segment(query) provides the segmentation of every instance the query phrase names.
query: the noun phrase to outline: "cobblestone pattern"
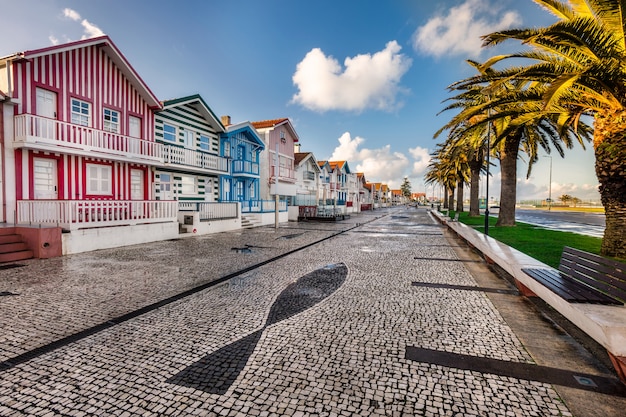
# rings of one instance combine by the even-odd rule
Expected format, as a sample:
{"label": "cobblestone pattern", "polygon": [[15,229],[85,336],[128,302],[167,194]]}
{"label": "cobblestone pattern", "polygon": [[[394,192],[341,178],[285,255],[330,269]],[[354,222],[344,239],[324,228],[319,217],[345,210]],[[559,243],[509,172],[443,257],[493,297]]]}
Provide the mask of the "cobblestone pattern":
{"label": "cobblestone pattern", "polygon": [[[404,360],[406,345],[519,362],[532,362],[520,343],[483,292],[412,287],[414,281],[477,285],[461,263],[438,260],[457,258],[437,227],[430,223],[425,211],[412,209],[395,219],[384,218],[254,270],[235,280],[198,293],[3,372],[0,381],[0,415],[71,416],[102,415],[133,416],[416,416],[528,416],[571,415],[552,388],[547,384]],[[236,380],[223,396],[171,382],[170,378],[212,352],[265,328]],[[342,262],[348,267],[348,275],[342,287],[313,307],[263,328],[275,300],[289,284],[319,267]]]}

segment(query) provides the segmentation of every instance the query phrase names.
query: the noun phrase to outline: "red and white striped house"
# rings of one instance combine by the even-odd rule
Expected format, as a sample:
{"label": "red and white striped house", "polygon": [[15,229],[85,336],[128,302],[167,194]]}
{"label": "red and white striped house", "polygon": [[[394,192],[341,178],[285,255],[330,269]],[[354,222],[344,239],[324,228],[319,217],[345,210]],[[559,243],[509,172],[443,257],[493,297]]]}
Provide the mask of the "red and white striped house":
{"label": "red and white striped house", "polygon": [[4,222],[25,225],[59,226],[66,232],[63,236],[63,254],[169,238],[177,235],[177,207],[175,202],[154,199],[154,169],[163,165],[162,145],[154,141],[154,113],[162,108],[159,101],[108,37],[104,36],[61,45],[13,54],[0,58],[0,89],[8,98],[3,105],[13,107],[13,117],[4,120],[3,165],[4,178],[2,198]]}

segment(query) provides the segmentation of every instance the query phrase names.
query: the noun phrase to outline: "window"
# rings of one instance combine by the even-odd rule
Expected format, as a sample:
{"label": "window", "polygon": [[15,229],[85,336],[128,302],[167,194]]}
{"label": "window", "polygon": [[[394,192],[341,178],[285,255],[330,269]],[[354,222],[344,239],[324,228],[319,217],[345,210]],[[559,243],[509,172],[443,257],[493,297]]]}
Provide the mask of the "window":
{"label": "window", "polygon": [[255,183],[253,182],[251,182],[249,186],[249,199],[252,200],[256,198],[256,190]]}
{"label": "window", "polygon": [[177,140],[177,133],[176,128],[175,126],[164,123],[163,128],[163,139],[167,141],[176,142]]}
{"label": "window", "polygon": [[241,145],[238,145],[237,148],[237,159],[240,160],[245,160],[245,146]]}
{"label": "window", "polygon": [[251,155],[252,162],[257,162],[258,155],[258,151],[253,151]]}
{"label": "window", "polygon": [[205,150],[210,150],[210,141],[209,137],[202,135],[200,137],[200,149]]}
{"label": "window", "polygon": [[90,164],[86,164],[87,186],[87,194],[94,195],[112,195],[112,168],[110,165]]}
{"label": "window", "polygon": [[180,190],[180,194],[185,195],[197,195],[197,185],[196,178],[192,176],[181,176]]}
{"label": "window", "polygon": [[90,104],[86,102],[76,99],[71,99],[71,122],[78,125],[85,126],[90,126]]}
{"label": "window", "polygon": [[223,156],[228,158],[229,156],[230,158],[230,143],[228,142],[224,142],[223,147]]}
{"label": "window", "polygon": [[104,115],[103,130],[109,132],[115,133],[119,133],[119,112],[114,110],[104,108]]}

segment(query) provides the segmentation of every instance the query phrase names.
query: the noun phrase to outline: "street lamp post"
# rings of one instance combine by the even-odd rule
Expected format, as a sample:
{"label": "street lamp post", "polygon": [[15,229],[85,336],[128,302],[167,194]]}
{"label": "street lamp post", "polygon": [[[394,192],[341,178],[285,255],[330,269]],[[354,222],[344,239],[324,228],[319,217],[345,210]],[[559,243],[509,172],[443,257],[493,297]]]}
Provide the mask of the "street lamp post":
{"label": "street lamp post", "polygon": [[549,180],[549,191],[548,206],[548,210],[551,211],[551,206],[552,200],[551,196],[552,196],[551,192],[552,174],[552,157],[548,155],[544,157],[550,158]]}
{"label": "street lamp post", "polygon": [[[487,147],[486,155],[486,175],[485,198],[485,215],[484,230],[484,234],[488,236],[489,234],[489,184],[490,162],[490,143],[491,127],[491,123],[489,120],[486,142],[486,149]],[[488,112],[488,118],[489,116],[489,110]]]}

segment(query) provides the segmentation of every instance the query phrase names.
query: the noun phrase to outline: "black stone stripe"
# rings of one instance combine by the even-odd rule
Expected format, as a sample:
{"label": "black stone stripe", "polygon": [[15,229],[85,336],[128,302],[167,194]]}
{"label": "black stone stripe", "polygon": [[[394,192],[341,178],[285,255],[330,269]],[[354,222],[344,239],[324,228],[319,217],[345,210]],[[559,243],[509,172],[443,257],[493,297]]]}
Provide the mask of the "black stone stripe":
{"label": "black stone stripe", "polygon": [[533,364],[507,361],[440,351],[436,350],[407,346],[405,353],[405,359],[442,366],[502,376],[563,386],[615,396],[626,397],[626,387],[618,379],[544,366]]}
{"label": "black stone stripe", "polygon": [[446,284],[423,282],[412,282],[412,285],[415,286],[431,288],[436,288],[449,289],[470,291],[474,291],[505,294],[517,295],[520,293],[516,290],[512,289],[502,289],[483,287],[460,285],[450,284]]}

